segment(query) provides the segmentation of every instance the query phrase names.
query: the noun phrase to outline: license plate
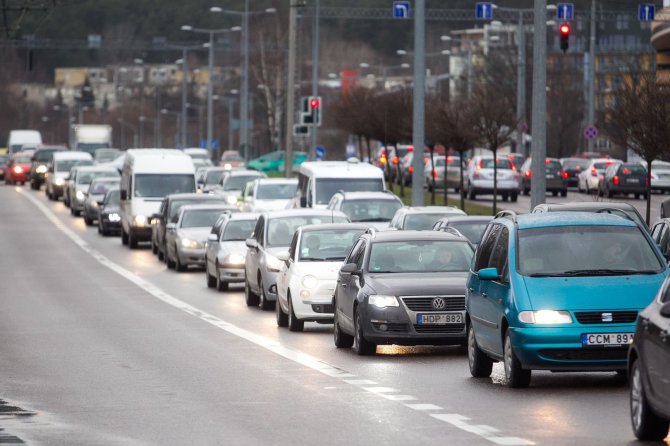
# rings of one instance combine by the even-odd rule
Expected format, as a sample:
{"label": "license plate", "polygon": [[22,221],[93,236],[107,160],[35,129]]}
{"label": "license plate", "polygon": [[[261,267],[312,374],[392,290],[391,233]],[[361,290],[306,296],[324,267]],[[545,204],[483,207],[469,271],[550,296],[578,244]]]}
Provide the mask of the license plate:
{"label": "license plate", "polygon": [[632,178],[627,180],[628,183],[633,183],[637,184],[641,181],[640,180],[636,178]]}
{"label": "license plate", "polygon": [[463,323],[463,317],[462,313],[441,313],[437,314],[417,314],[417,320],[419,325],[438,325],[455,324],[459,324]]}
{"label": "license plate", "polygon": [[633,333],[595,333],[591,334],[582,334],[582,342],[583,346],[610,346],[612,345],[617,346],[630,344],[633,340]]}
{"label": "license plate", "polygon": [[546,174],[546,179],[554,179],[555,177],[555,175],[551,174]]}

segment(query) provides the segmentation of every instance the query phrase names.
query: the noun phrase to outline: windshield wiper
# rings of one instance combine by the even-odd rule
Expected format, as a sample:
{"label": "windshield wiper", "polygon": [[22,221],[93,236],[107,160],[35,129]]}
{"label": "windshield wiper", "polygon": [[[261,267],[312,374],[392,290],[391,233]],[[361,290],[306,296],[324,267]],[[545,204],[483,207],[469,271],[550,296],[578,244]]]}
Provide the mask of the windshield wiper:
{"label": "windshield wiper", "polygon": [[323,260],[330,261],[342,261],[346,258],[341,256],[340,256],[337,256],[333,257],[328,257]]}
{"label": "windshield wiper", "polygon": [[300,261],[323,261],[327,260],[325,258],[307,257],[302,257],[301,256]]}
{"label": "windshield wiper", "polygon": [[371,218],[367,219],[361,219],[355,221],[357,222],[386,222],[390,221],[390,220],[382,218]]}
{"label": "windshield wiper", "polygon": [[569,270],[561,273],[551,274],[547,275],[558,277],[567,277],[590,276],[611,276],[622,275],[645,274],[653,274],[654,271],[641,270],[643,271],[625,269],[585,269],[581,270]]}

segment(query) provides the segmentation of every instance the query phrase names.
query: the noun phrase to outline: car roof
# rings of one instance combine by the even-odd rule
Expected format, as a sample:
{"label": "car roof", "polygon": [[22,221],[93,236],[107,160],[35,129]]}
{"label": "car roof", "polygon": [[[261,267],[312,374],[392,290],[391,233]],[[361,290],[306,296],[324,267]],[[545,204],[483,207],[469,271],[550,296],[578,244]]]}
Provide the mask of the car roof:
{"label": "car roof", "polygon": [[117,176],[118,177],[98,177],[93,179],[92,182],[92,183],[101,182],[115,182],[120,183],[121,178]]}
{"label": "car roof", "polygon": [[382,179],[384,174],[380,168],[367,163],[352,159],[345,161],[307,161],[302,163],[299,168],[300,175],[301,174],[317,178],[360,178],[367,179],[371,178],[378,179]]}
{"label": "car roof", "polygon": [[345,200],[351,200],[371,198],[375,199],[388,200],[401,200],[397,196],[390,192],[384,191],[353,192],[346,192],[342,191],[337,193],[343,195]]}
{"label": "car roof", "polygon": [[300,227],[303,232],[313,232],[329,230],[337,230],[341,229],[360,230],[364,231],[370,228],[370,226],[366,224],[350,223],[335,223],[333,224],[323,224],[305,225]]}
{"label": "car roof", "polygon": [[261,214],[257,213],[243,212],[239,212],[237,213],[233,213],[229,215],[229,219],[232,220],[257,220]]}
{"label": "car roof", "polygon": [[218,196],[214,195],[199,193],[179,193],[175,194],[169,194],[166,198],[170,201],[177,199],[187,199],[200,198],[204,200],[216,200],[223,201],[223,197]]}
{"label": "car roof", "polygon": [[239,169],[237,170],[230,170],[230,172],[229,176],[233,176],[231,177],[238,176],[257,175],[262,177],[266,177],[264,173],[256,170],[248,169]]}
{"label": "car roof", "polygon": [[255,180],[253,180],[259,184],[297,184],[298,180],[297,178],[268,178],[262,177]]}
{"label": "car roof", "polygon": [[464,241],[468,240],[464,237],[449,233],[440,231],[429,231],[407,230],[405,231],[374,231],[374,235],[371,235],[371,239],[373,243],[382,242],[416,240],[441,240]]}
{"label": "car roof", "polygon": [[415,206],[411,207],[406,207],[399,210],[407,213],[420,214],[446,213],[447,212],[462,212],[465,214],[462,210],[456,207],[448,206]]}
{"label": "car roof", "polygon": [[547,211],[551,212],[570,211],[579,211],[581,210],[590,211],[602,209],[619,209],[625,211],[635,211],[636,209],[631,204],[623,202],[569,202],[567,203],[556,203],[546,204],[542,207]]}
{"label": "car roof", "polygon": [[345,214],[340,211],[336,211],[323,209],[299,208],[301,209],[292,209],[273,211],[263,213],[266,217],[268,219],[296,216],[320,216],[318,217],[334,215],[332,216],[344,217],[348,218]]}
{"label": "car roof", "polygon": [[54,153],[54,160],[78,160],[87,159],[92,160],[92,156],[89,153],[81,151],[59,151]]}
{"label": "car roof", "polygon": [[90,172],[113,172],[118,175],[118,170],[112,167],[96,165],[91,165],[93,166],[76,166],[79,171]]}
{"label": "car roof", "polygon": [[575,226],[610,226],[637,227],[636,222],[614,215],[589,212],[552,212],[548,213],[537,213],[525,214],[517,216],[516,220],[519,229],[526,229],[548,227]]}
{"label": "car roof", "polygon": [[446,221],[449,223],[453,223],[470,222],[474,223],[479,222],[488,222],[493,220],[494,216],[449,216],[441,219],[442,222]]}
{"label": "car roof", "polygon": [[185,205],[180,208],[180,212],[184,212],[194,210],[220,210],[224,211],[231,210],[237,210],[237,207],[232,205],[216,204],[191,204],[189,205]]}

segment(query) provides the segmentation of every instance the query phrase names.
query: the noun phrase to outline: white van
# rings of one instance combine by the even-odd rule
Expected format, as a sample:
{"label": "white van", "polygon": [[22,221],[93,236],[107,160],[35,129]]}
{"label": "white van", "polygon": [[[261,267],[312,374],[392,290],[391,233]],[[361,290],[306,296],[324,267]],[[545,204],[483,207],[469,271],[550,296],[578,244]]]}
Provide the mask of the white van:
{"label": "white van", "polygon": [[10,154],[16,153],[21,151],[24,144],[29,144],[33,146],[37,146],[42,144],[42,138],[40,132],[36,130],[11,130],[7,142],[7,152]]}
{"label": "white van", "polygon": [[370,164],[360,162],[355,157],[345,161],[303,162],[299,168],[299,174],[298,187],[292,207],[306,207],[322,209],[326,209],[329,202],[333,195],[339,191],[350,192],[385,191],[384,173],[381,169]]}
{"label": "white van", "polygon": [[89,153],[76,151],[59,151],[53,153],[53,161],[49,167],[45,179],[45,193],[50,200],[56,200],[63,195],[65,179],[69,174],[72,168],[76,165],[92,165],[93,161],[92,157]]}
{"label": "white van", "polygon": [[96,150],[102,148],[111,148],[112,138],[112,127],[109,125],[85,124],[75,124],[72,126],[73,134],[73,140],[72,144],[74,150],[84,151],[94,155]]}
{"label": "white van", "polygon": [[182,152],[174,149],[137,149],[127,151],[121,174],[120,193],[120,206],[122,243],[134,249],[139,241],[151,241],[151,216],[158,211],[163,197],[176,193],[196,193],[195,170],[191,158]]}

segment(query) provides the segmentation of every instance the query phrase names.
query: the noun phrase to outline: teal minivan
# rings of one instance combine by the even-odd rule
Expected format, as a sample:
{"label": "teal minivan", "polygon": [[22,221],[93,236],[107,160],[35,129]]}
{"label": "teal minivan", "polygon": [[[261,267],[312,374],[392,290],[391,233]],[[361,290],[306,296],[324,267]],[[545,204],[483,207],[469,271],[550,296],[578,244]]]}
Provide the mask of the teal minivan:
{"label": "teal minivan", "polygon": [[493,362],[503,361],[507,386],[524,388],[530,384],[532,370],[570,371],[613,371],[625,373],[628,347],[632,340],[638,314],[652,301],[668,273],[666,261],[649,235],[633,221],[616,215],[572,212],[520,215],[505,211],[490,223],[477,250],[466,286],[469,367],[473,377],[490,377]]}

